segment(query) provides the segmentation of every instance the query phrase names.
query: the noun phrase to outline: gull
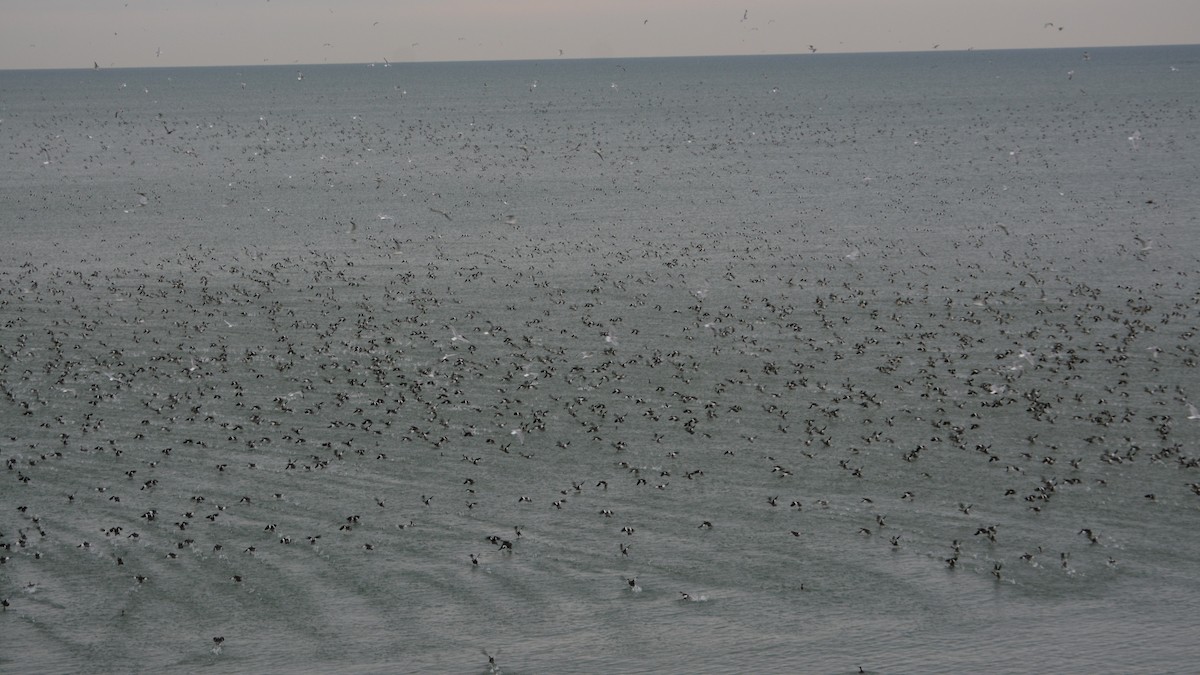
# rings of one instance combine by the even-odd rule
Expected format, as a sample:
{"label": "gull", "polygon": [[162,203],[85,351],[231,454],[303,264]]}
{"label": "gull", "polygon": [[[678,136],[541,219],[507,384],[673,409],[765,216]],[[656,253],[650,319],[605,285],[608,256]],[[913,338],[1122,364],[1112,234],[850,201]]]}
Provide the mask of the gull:
{"label": "gull", "polygon": [[1195,405],[1190,402],[1185,401],[1189,412],[1187,419],[1192,420],[1200,419],[1200,412]]}
{"label": "gull", "polygon": [[1139,148],[1142,137],[1139,131],[1134,131],[1127,139],[1131,145],[1132,149],[1136,150]]}

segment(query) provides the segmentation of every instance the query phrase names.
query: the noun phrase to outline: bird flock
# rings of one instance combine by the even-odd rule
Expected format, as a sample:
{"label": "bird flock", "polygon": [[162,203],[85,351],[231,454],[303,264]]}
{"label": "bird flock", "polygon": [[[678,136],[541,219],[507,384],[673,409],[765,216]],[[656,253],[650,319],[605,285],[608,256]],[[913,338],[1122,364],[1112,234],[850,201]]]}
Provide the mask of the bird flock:
{"label": "bird flock", "polygon": [[[13,238],[0,254],[1,586],[6,634],[77,644],[84,624],[149,635],[144,617],[172,603],[202,610],[172,650],[226,658],[248,650],[254,620],[318,638],[355,626],[410,626],[397,612],[449,629],[473,607],[495,619],[541,597],[533,582],[619,603],[646,620],[771,594],[773,602],[844,606],[871,575],[888,574],[1023,593],[1133,574],[1195,556],[1194,542],[1154,540],[1155,523],[1194,517],[1200,505],[1197,248],[1182,232],[1196,221],[1186,205],[1197,157],[1184,137],[1197,106],[1153,91],[1137,110],[1117,95],[1079,93],[1100,58],[1078,63],[1069,89],[1018,99],[995,84],[940,104],[900,88],[839,88],[814,71],[815,90],[775,62],[740,62],[718,82],[678,64],[497,65],[487,78],[450,65],[355,72],[316,68],[159,75],[98,71],[93,104],[30,101],[5,110],[4,220]],[[374,602],[393,585],[423,600],[401,611]],[[299,593],[297,612],[333,616],[303,628],[280,616]],[[520,650],[483,644],[488,670]],[[586,626],[586,609],[563,608],[560,622]],[[109,646],[118,662],[140,648]]]}

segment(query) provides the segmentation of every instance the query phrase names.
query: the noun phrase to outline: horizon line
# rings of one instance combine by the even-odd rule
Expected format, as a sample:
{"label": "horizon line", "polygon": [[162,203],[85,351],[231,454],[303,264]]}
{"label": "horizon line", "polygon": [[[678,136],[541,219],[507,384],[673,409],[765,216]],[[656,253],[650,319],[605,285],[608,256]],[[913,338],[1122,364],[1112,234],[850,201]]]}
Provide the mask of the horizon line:
{"label": "horizon line", "polygon": [[156,65],[100,65],[69,67],[54,66],[9,68],[0,66],[0,72],[73,71],[82,70],[131,70],[211,68],[304,67],[335,66],[369,66],[384,63],[390,66],[487,63],[538,63],[560,61],[616,61],[725,58],[850,56],[861,55],[967,53],[976,52],[985,53],[1031,51],[1077,51],[1123,49],[1200,47],[1200,43],[1170,43],[1166,44],[1124,44],[1062,47],[1009,47],[965,48],[893,50],[786,52],[726,54],[697,54],[583,57],[555,56],[544,58],[449,59],[431,60],[408,59],[402,60],[383,59],[362,61],[289,62],[231,63]]}

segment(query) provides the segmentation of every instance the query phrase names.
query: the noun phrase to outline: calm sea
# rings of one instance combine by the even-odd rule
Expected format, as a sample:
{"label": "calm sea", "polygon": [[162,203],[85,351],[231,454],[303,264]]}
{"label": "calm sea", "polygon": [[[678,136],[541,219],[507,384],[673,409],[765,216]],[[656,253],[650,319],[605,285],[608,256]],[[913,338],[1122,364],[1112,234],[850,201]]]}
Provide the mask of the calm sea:
{"label": "calm sea", "polygon": [[669,673],[1192,672],[1200,661],[1200,430],[1198,193],[1200,170],[1200,47],[531,62],[0,72],[0,460],[0,599],[0,672],[258,672]]}

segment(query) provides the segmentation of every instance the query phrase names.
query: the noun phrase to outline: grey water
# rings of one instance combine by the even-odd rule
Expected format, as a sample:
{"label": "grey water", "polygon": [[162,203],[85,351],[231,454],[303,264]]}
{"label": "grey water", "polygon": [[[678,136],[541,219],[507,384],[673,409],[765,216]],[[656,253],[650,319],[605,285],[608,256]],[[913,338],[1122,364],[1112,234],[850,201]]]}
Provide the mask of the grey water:
{"label": "grey water", "polygon": [[1200,660],[1200,510],[1199,245],[1200,47],[478,63],[0,72],[0,460],[0,671],[7,672],[965,672],[1190,672]]}

